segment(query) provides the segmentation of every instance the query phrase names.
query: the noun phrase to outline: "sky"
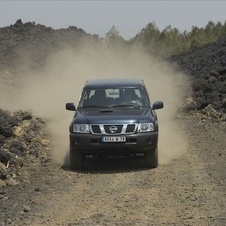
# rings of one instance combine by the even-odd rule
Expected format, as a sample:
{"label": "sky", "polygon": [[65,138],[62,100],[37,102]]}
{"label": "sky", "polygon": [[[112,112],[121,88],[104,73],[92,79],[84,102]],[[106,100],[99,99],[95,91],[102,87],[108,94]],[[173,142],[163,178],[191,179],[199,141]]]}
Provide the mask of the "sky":
{"label": "sky", "polygon": [[205,27],[208,22],[211,21],[215,23],[219,22],[224,23],[226,20],[226,1],[206,1],[202,0],[198,1],[192,0],[185,1],[181,0],[173,1],[166,1],[160,0],[156,1],[146,0],[135,0],[131,1],[127,0],[116,0],[112,1],[104,0],[97,1],[93,0],[86,0],[80,1],[76,0],[66,1],[42,1],[38,0],[34,1],[22,1],[0,0],[0,28],[12,25],[19,19],[21,19],[23,23],[30,22],[34,22],[37,24],[41,24],[54,29],[67,28],[70,26],[74,26],[82,29],[89,34],[96,34],[104,38],[106,34],[114,25],[124,39],[128,40],[140,32],[149,23],[154,22],[161,32],[166,27],[170,25],[173,27],[177,28],[182,32],[191,30],[192,26]]}

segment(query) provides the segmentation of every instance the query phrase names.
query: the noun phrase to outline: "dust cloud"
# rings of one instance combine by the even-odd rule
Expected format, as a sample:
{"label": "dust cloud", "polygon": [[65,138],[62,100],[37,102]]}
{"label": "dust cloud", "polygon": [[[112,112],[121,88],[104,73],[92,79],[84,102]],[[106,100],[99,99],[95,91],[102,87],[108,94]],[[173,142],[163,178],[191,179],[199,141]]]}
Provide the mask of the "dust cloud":
{"label": "dust cloud", "polygon": [[11,92],[7,87],[1,87],[0,105],[3,109],[16,110],[23,109],[21,110],[32,109],[34,115],[48,119],[48,126],[53,137],[54,153],[55,158],[61,164],[67,164],[67,159],[69,143],[69,132],[68,127],[74,113],[65,109],[65,102],[73,102],[77,105],[85,81],[89,79],[102,78],[136,78],[143,79],[149,91],[152,102],[156,100],[162,100],[164,103],[164,108],[157,111],[160,129],[159,140],[159,158],[160,164],[164,164],[181,154],[185,152],[187,144],[185,135],[178,124],[176,118],[176,111],[182,102],[184,89],[187,85],[186,76],[181,73],[176,72],[168,63],[161,61],[138,50],[124,50],[122,51],[105,48],[93,48],[91,46],[82,48],[78,51],[67,49],[58,52],[49,58],[44,68],[38,72],[33,72],[27,67],[23,71],[23,75],[20,75],[19,87],[19,92]]}

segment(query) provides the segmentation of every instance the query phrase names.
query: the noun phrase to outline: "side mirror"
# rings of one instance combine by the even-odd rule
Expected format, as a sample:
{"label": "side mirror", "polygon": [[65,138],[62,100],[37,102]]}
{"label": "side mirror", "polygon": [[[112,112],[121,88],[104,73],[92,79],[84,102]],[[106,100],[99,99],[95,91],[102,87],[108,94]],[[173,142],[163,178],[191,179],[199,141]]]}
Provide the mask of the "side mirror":
{"label": "side mirror", "polygon": [[153,104],[152,109],[154,110],[161,109],[165,106],[164,105],[162,101],[155,101]]}
{"label": "side mirror", "polygon": [[76,107],[75,107],[74,103],[66,103],[66,110],[75,111],[76,111]]}

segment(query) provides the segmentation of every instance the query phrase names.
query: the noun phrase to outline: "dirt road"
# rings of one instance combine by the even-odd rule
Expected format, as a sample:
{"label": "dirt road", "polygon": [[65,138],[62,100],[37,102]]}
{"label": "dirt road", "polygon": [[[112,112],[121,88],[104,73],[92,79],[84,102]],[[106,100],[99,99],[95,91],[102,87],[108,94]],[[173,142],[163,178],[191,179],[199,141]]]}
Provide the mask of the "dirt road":
{"label": "dirt road", "polygon": [[187,134],[189,146],[186,153],[178,157],[167,164],[160,164],[158,168],[150,170],[144,167],[143,159],[139,158],[110,158],[106,160],[89,159],[86,163],[86,170],[82,172],[74,172],[58,165],[48,164],[41,169],[34,167],[28,181],[1,193],[1,211],[2,225],[65,225],[69,226],[78,225],[194,225],[204,226],[209,225],[221,226],[226,225],[226,132],[225,123],[217,123],[211,119],[200,120],[200,115],[182,115],[179,120]]}

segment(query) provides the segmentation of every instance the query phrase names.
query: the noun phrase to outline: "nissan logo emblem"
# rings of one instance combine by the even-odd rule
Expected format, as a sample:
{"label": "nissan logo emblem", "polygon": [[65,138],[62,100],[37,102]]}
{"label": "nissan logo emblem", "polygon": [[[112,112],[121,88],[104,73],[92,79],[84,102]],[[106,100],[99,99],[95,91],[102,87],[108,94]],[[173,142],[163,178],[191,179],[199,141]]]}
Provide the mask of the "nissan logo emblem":
{"label": "nissan logo emblem", "polygon": [[109,129],[111,133],[115,133],[117,130],[117,126],[110,126]]}

